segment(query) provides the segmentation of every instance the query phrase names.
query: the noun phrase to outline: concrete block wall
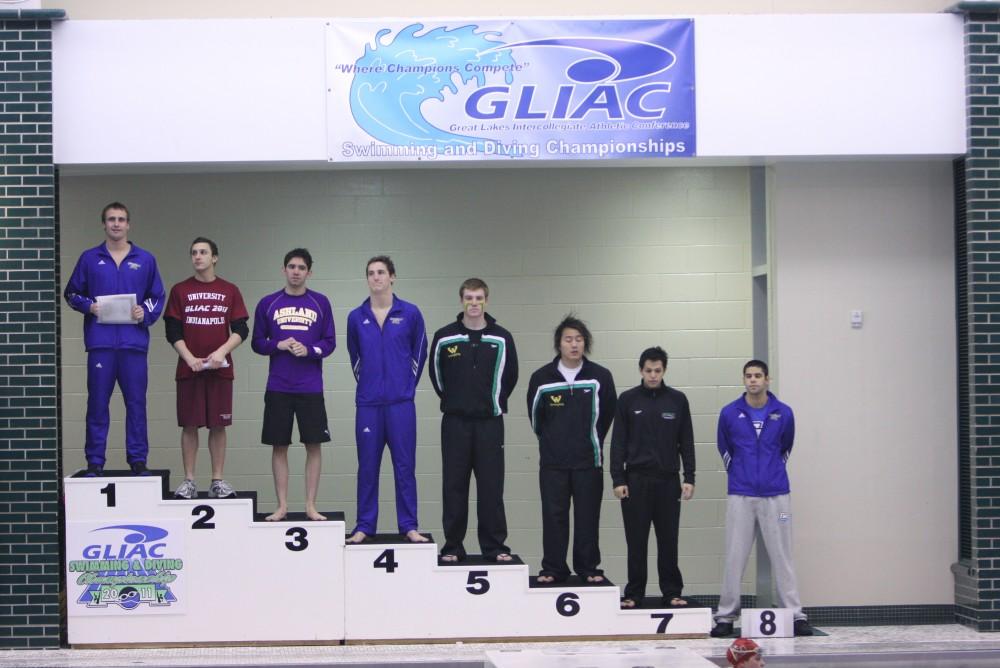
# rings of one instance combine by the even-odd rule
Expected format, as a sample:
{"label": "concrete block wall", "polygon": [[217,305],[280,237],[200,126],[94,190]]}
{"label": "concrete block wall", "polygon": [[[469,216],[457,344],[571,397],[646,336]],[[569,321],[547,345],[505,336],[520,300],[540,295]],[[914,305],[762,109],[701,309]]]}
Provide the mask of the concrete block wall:
{"label": "concrete block wall", "polygon": [[[596,334],[592,358],[612,369],[619,391],[638,383],[636,360],[643,347],[661,344],[672,356],[666,382],[687,392],[693,408],[698,460],[697,498],[683,506],[680,544],[681,564],[689,594],[717,594],[722,571],[725,478],[714,444],[717,410],[740,393],[740,367],[751,354],[748,170],[741,168],[675,168],[631,169],[486,169],[300,172],[64,177],[61,182],[61,267],[67,273],[81,251],[102,241],[99,211],[109,201],[120,199],[132,209],[131,240],[155,254],[167,286],[191,275],[187,247],[196,235],[210,236],[221,246],[218,274],[239,285],[250,310],[263,295],[282,288],[282,254],[296,246],[308,247],[316,260],[309,286],[328,295],[334,305],[339,347],[325,365],[326,400],[334,442],[325,448],[320,508],[346,511],[349,525],[354,519],[356,459],[353,435],[353,386],[344,339],[347,313],[368,295],[363,273],[369,256],[390,253],[398,267],[397,294],[421,307],[430,333],[452,320],[459,311],[457,288],[467,276],[480,276],[491,285],[489,312],[514,333],[522,374],[506,422],[506,503],[512,548],[537,569],[541,547],[536,443],[526,418],[525,395],[530,372],[553,357],[552,329],[566,312],[576,311]],[[274,505],[269,451],[259,440],[267,362],[244,345],[235,352],[237,393],[225,475],[238,489],[259,491],[263,509]],[[170,467],[175,485],[181,473],[173,375],[176,357],[157,324],[150,353],[149,408],[152,468]],[[418,388],[418,478],[420,525],[441,540],[439,417],[437,399],[425,375]],[[82,440],[86,388],[80,317],[63,305],[64,454],[66,471],[83,467]],[[601,539],[604,565],[613,581],[625,584],[625,547],[620,514],[607,477]],[[108,467],[124,466],[122,408],[118,397],[113,400]],[[386,454],[381,481],[380,531],[395,531],[391,469]],[[291,504],[301,507],[303,451],[292,447]],[[203,436],[198,483],[207,487],[209,464]],[[473,507],[466,549],[476,553]],[[658,594],[656,582],[649,582],[648,594]]]}

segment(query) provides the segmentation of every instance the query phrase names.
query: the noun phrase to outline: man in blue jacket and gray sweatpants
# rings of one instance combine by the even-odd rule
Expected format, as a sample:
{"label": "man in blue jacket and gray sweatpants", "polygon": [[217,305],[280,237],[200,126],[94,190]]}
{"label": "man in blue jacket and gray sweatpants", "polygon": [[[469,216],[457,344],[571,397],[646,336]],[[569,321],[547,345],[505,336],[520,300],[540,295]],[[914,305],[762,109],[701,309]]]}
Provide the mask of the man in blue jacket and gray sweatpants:
{"label": "man in blue jacket and gray sweatpants", "polygon": [[[128,209],[118,201],[103,208],[102,221],[106,238],[100,245],[84,251],[78,260],[64,292],[67,303],[75,310],[84,314],[84,343],[88,353],[87,366],[88,401],[87,406],[85,452],[88,466],[86,476],[94,478],[103,474],[108,430],[110,423],[109,402],[116,383],[121,387],[126,411],[126,457],[134,475],[147,475],[148,440],[146,414],[147,360],[149,329],[159,317],[164,307],[165,293],[153,255],[128,241],[130,222]],[[131,294],[136,298],[130,314],[131,323],[102,323],[99,297]]]}
{"label": "man in blue jacket and gray sweatpants", "polygon": [[793,611],[795,636],[806,636],[814,634],[801,607],[792,560],[790,489],[786,466],[794,441],[794,416],[792,410],[768,391],[769,379],[767,363],[751,359],[743,368],[744,395],[722,409],[718,422],[717,445],[728,474],[728,489],[726,523],[726,557],[722,588],[712,637],[725,637],[731,635],[740,600],[740,585],[754,539],[755,525],[759,526],[773,568],[780,605]]}

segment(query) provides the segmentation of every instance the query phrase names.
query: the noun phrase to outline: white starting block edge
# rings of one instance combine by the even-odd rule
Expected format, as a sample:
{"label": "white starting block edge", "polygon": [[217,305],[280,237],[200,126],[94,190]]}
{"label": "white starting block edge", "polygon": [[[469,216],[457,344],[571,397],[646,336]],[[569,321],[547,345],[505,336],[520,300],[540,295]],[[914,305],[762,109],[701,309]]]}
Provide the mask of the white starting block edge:
{"label": "white starting block edge", "polygon": [[[409,543],[403,536],[383,535],[360,545],[345,545],[345,526],[340,513],[324,523],[297,518],[268,523],[255,516],[256,493],[243,493],[236,499],[171,499],[165,473],[148,477],[65,478],[67,557],[66,563],[69,640],[73,647],[221,646],[255,644],[335,644],[613,640],[642,639],[659,640],[706,637],[712,625],[710,608],[619,609],[619,587],[576,584],[532,586],[528,565],[486,562],[474,559],[456,564],[440,564],[436,543]],[[172,535],[156,553],[144,556],[184,560],[165,600],[163,588],[141,587],[139,606],[127,608],[114,598],[123,594],[121,585],[101,593],[103,607],[87,605],[79,578],[86,559],[119,558],[141,539],[128,527],[158,527]],[[384,564],[386,550],[392,550],[400,570],[390,578]],[[149,548],[159,539],[143,537]]]}
{"label": "white starting block edge", "polygon": [[714,668],[716,664],[686,648],[667,647],[639,648],[632,647],[610,648],[604,647],[569,646],[562,648],[506,650],[487,650],[486,655],[486,665],[490,668],[591,668],[596,665],[605,668],[633,668],[640,666],[651,668]]}
{"label": "white starting block edge", "polygon": [[794,636],[794,627],[793,610],[786,608],[749,608],[741,610],[741,633],[743,637],[754,638],[790,638]]}

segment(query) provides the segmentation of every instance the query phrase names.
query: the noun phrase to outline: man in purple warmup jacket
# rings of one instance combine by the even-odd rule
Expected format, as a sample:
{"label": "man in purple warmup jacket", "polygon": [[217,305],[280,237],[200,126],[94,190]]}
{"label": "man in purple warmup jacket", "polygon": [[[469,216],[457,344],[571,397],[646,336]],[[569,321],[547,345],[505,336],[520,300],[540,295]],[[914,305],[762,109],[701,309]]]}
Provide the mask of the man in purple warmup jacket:
{"label": "man in purple warmup jacket", "polygon": [[427,355],[427,343],[424,321],[418,307],[394,295],[395,267],[389,256],[376,256],[367,261],[366,274],[370,296],[348,315],[347,345],[356,382],[356,437],[358,454],[357,523],[347,543],[360,543],[376,533],[378,509],[378,477],[384,448],[388,444],[394,471],[398,531],[410,542],[428,542],[427,538],[419,532],[417,516],[417,492],[415,472],[416,432],[415,392]]}
{"label": "man in purple warmup jacket", "polygon": [[[64,296],[70,307],[84,315],[84,342],[87,353],[87,385],[88,389],[85,450],[88,477],[103,476],[107,438],[110,422],[109,402],[116,383],[121,389],[126,411],[125,438],[127,460],[134,475],[147,475],[148,442],[146,412],[148,331],[164,309],[165,295],[154,256],[129,241],[130,215],[124,204],[114,201],[103,208],[101,218],[106,239],[99,245],[82,253],[67,283]],[[100,297],[134,294],[135,304],[131,309],[129,322],[102,322]]]}
{"label": "man in purple warmup jacket", "polygon": [[256,306],[251,346],[256,353],[270,357],[261,443],[272,446],[272,468],[278,506],[276,511],[267,517],[267,521],[281,521],[287,516],[288,466],[288,448],[291,441],[293,419],[297,420],[300,440],[306,449],[305,478],[305,512],[312,521],[327,519],[316,510],[316,499],[321,471],[321,455],[320,444],[331,440],[323,395],[322,360],[333,352],[336,344],[332,307],[327,297],[306,287],[313,261],[308,249],[297,248],[285,254],[283,271],[286,281],[285,288],[263,298]]}

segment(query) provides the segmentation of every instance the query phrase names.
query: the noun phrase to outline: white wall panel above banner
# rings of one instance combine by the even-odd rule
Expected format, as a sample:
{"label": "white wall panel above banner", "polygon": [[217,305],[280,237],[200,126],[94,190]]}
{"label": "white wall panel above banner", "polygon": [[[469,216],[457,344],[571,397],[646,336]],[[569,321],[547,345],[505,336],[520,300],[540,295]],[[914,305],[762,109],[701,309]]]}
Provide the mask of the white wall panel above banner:
{"label": "white wall panel above banner", "polygon": [[[694,16],[692,50],[688,19],[525,20],[345,21],[306,19],[111,21],[65,21],[54,28],[54,161],[64,166],[168,163],[321,166],[331,160],[353,163],[428,162],[427,136],[410,144],[425,148],[411,153],[389,150],[403,142],[386,138],[385,98],[371,95],[391,81],[370,76],[386,60],[384,47],[433,34],[479,23],[493,33],[468,31],[470,38],[504,43],[506,50],[484,45],[519,69],[484,73],[451,73],[451,77],[426,77],[435,89],[418,105],[398,103],[397,120],[420,113],[415,129],[437,127],[446,135],[473,137],[474,155],[441,155],[436,161],[461,159],[530,160],[654,157],[731,159],[824,156],[958,155],[966,152],[962,18],[952,14],[898,15]],[[597,44],[648,45],[677,57],[665,76],[621,77],[631,56],[590,48]],[[456,54],[415,54],[421,62],[439,65]],[[370,110],[377,99],[384,108],[358,123],[359,104]],[[639,154],[628,147],[645,143],[673,147]],[[694,58],[694,100],[690,95],[690,74],[674,79]],[[373,155],[345,154],[345,144],[367,148]],[[595,150],[561,150],[559,142]],[[587,41],[586,52],[566,38]],[[471,111],[482,118],[457,118]],[[425,28],[403,33],[417,23]]]}

